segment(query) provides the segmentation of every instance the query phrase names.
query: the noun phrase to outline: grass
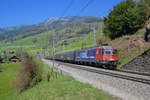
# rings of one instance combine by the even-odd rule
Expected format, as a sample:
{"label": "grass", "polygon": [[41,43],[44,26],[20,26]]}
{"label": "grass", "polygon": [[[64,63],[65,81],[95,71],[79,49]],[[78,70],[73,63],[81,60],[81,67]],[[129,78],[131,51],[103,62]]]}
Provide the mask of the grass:
{"label": "grass", "polygon": [[12,64],[6,64],[0,65],[1,68],[4,68],[4,71],[2,72],[0,72],[0,100],[10,100],[13,95],[15,95],[16,92],[13,86],[13,84],[12,80],[15,74],[16,73],[19,66],[19,64],[14,63]]}
{"label": "grass", "polygon": [[[13,99],[15,100],[16,98],[22,100],[114,100],[112,96],[97,89],[92,87],[91,85],[87,84],[85,84],[78,82],[71,77],[69,76],[65,76],[58,73],[57,74],[58,78],[52,78],[49,83],[48,81],[47,83],[46,79],[39,84],[34,87],[29,89],[25,91],[20,95],[18,95]],[[44,65],[44,72],[45,72],[43,76],[46,76],[46,72],[47,74],[49,69],[48,67],[45,63]]]}
{"label": "grass", "polygon": [[126,51],[120,50],[119,51],[119,59],[121,63],[122,64],[118,65],[118,69],[122,68],[123,66],[134,59],[138,56],[145,52],[146,50],[150,49],[150,45],[146,47],[139,51],[139,50],[136,49],[138,48],[133,48],[132,50],[127,53],[124,52]]}
{"label": "grass", "polygon": [[2,68],[6,68],[4,72],[0,72],[0,86],[1,84],[0,91],[0,100],[115,100],[115,98],[108,94],[101,91],[97,89],[92,87],[91,85],[82,83],[75,80],[70,76],[65,76],[58,73],[57,74],[57,78],[53,77],[52,79],[52,76],[50,82],[47,82],[46,79],[47,74],[50,69],[45,63],[43,66],[43,78],[44,80],[34,87],[30,88],[27,89],[20,94],[17,94],[15,89],[12,84],[12,81],[13,77],[17,71],[18,69],[19,64],[8,64],[4,65],[1,65]]}
{"label": "grass", "polygon": [[76,81],[70,77],[68,76],[59,76],[58,79],[52,79],[50,83],[44,82],[42,82],[38,85],[32,88],[27,90],[28,91],[24,91],[21,95],[17,96],[17,99],[24,100],[113,100],[112,96],[111,96],[96,89],[91,87],[90,85],[81,83]]}

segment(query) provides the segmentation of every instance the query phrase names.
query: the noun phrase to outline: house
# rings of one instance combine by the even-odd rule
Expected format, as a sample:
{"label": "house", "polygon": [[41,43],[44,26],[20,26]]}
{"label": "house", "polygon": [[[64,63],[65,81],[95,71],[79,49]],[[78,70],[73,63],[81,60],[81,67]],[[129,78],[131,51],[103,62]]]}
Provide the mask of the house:
{"label": "house", "polygon": [[17,62],[21,61],[18,57],[14,56],[13,56],[9,58],[9,62]]}

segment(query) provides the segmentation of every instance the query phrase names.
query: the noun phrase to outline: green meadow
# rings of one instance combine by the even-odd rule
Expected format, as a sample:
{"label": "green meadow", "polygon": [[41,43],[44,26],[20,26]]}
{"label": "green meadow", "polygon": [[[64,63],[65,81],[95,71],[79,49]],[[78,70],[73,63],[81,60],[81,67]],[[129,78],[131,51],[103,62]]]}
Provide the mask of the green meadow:
{"label": "green meadow", "polygon": [[16,91],[15,86],[14,88],[13,78],[17,72],[19,68],[20,63],[13,63],[11,64],[6,64],[0,65],[0,68],[4,68],[5,70],[2,72],[0,72],[0,100],[116,100],[115,98],[108,94],[97,89],[92,87],[91,85],[78,82],[75,80],[70,76],[66,76],[59,74],[61,73],[56,73],[53,75],[57,74],[57,77],[53,76],[52,78],[51,76],[50,82],[47,82],[46,77],[47,73],[51,70],[50,69],[46,64],[43,64],[43,81],[41,82],[37,85],[33,87],[31,87],[23,91],[22,93],[18,94]]}

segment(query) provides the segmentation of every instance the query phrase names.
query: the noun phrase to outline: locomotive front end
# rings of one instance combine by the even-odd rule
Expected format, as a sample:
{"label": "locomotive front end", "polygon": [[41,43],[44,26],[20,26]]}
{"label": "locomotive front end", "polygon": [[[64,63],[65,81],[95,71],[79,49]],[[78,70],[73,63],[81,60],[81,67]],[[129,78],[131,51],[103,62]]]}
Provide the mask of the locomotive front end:
{"label": "locomotive front end", "polygon": [[119,60],[118,53],[117,49],[111,46],[103,46],[100,48],[98,48],[96,55],[96,59],[99,65],[100,65],[105,68],[115,69],[118,63],[119,63],[118,60]]}

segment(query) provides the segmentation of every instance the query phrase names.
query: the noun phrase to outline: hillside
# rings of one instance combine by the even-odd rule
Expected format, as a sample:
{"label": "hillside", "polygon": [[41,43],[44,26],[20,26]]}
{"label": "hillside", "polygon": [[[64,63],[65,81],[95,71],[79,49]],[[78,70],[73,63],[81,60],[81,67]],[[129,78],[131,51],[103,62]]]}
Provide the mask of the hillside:
{"label": "hillside", "polygon": [[[150,48],[150,43],[145,42],[144,37],[145,32],[146,32],[145,28],[140,29],[135,35],[127,35],[116,39],[112,41],[111,40],[109,44],[114,46],[118,48],[119,52],[119,58],[121,63],[118,67],[118,68],[123,67],[123,66],[131,61],[143,53]],[[127,68],[130,69],[132,68]],[[132,67],[131,65],[130,67]]]}
{"label": "hillside", "polygon": [[[9,42],[7,43],[1,42],[0,46],[1,50],[2,51],[7,50],[5,51],[10,50],[14,50],[21,49],[21,48],[25,49],[29,51],[31,51],[31,53],[33,53],[37,51],[40,52],[42,52],[42,48],[48,56],[49,55],[52,53],[52,32],[50,31],[48,32],[32,36],[19,40],[17,40],[13,42]],[[66,45],[62,45],[64,44],[64,40],[57,40],[57,41],[55,40],[56,53],[58,53],[68,51],[79,49],[91,46],[93,46],[94,42],[93,37],[93,32],[90,32],[89,34],[77,37],[70,38],[66,39],[68,38],[65,39]],[[99,33],[99,31],[96,31],[96,38]]]}
{"label": "hillside", "polygon": [[[51,51],[52,41],[54,37],[55,40],[56,52],[60,52],[59,49],[63,49],[63,51],[74,49],[71,47],[73,46],[75,50],[76,49],[78,49],[82,47],[92,46],[93,44],[93,29],[91,28],[95,27],[96,31],[96,33],[97,35],[99,30],[100,32],[103,26],[103,20],[102,18],[90,17],[69,17],[65,18],[60,18],[62,19],[54,18],[50,18],[46,20],[46,21],[35,26],[42,26],[46,25],[48,29],[43,30],[48,32],[46,32],[38,33],[38,27],[36,30],[37,33],[34,34],[33,35],[33,31],[30,30],[29,33],[27,30],[25,33],[25,30],[30,29],[32,29],[34,25],[28,25],[24,26],[1,29],[2,30],[7,30],[8,34],[10,32],[10,35],[8,35],[8,37],[8,38],[1,41],[0,47],[2,51],[5,50],[11,50],[21,48],[23,48],[31,50],[36,49],[39,51],[41,51],[43,47],[43,49],[49,49],[45,51]],[[64,48],[63,46],[64,42],[67,42],[67,44]],[[19,30],[19,28],[21,33],[17,33],[18,29]],[[54,27],[55,31],[54,33],[53,29]],[[1,36],[3,34],[5,34],[1,32]],[[9,36],[11,36],[10,39]],[[22,27],[22,31],[21,29]]]}
{"label": "hillside", "polygon": [[[9,27],[1,29],[0,30],[0,40],[5,40],[5,42],[14,42],[12,41],[23,39],[27,37],[39,34],[50,31],[51,30],[55,29],[57,35],[58,34],[64,35],[68,35],[70,33],[74,33],[74,32],[78,34],[87,34],[91,31],[90,27],[91,28],[95,26],[95,28],[98,23],[103,23],[103,19],[102,18],[92,17],[87,17],[89,16],[83,17],[78,17],[75,16],[71,17],[55,18],[50,18],[41,23],[32,25],[22,25],[14,27]],[[101,27],[100,25],[99,27]]]}
{"label": "hillside", "polygon": [[3,48],[3,50],[6,49],[12,49],[15,48],[13,49],[22,48],[20,47],[25,48],[31,48],[29,49],[36,48],[42,48],[43,44],[47,44],[45,43],[47,42],[50,37],[51,39],[51,36],[52,32],[46,32],[48,33],[44,33],[32,36],[19,40],[17,40],[13,42],[9,42],[5,43],[6,42],[1,42],[0,46],[2,50]]}

